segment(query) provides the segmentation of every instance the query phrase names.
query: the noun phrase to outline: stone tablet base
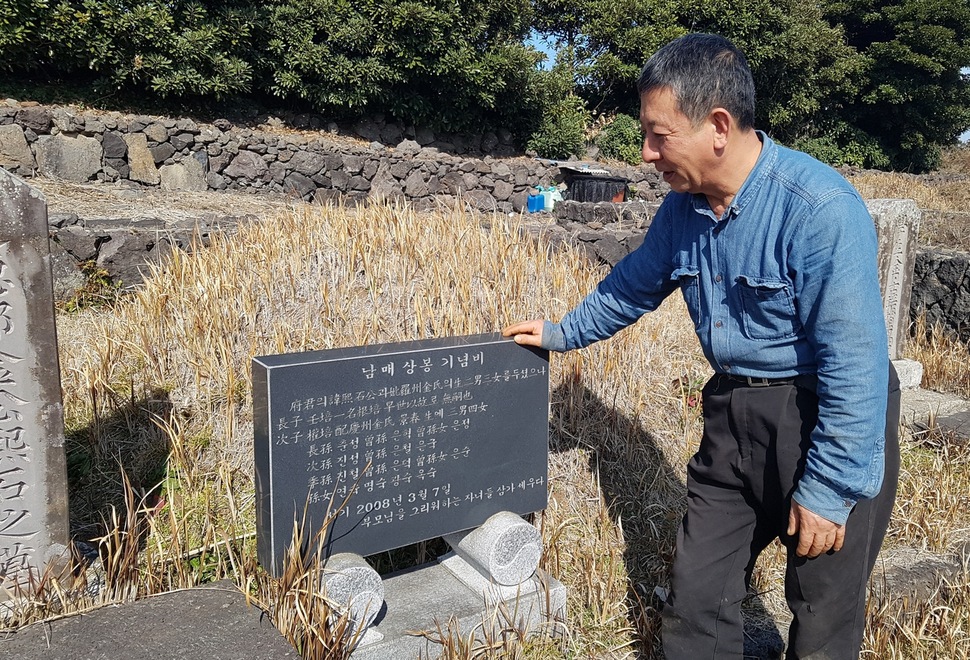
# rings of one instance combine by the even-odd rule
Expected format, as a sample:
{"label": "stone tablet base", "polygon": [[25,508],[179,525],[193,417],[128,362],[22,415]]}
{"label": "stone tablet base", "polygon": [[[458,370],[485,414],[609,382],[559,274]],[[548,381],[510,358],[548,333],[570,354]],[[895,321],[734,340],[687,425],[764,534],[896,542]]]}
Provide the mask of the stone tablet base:
{"label": "stone tablet base", "polygon": [[557,636],[561,631],[566,601],[565,586],[541,571],[520,586],[507,587],[491,584],[476,570],[454,553],[449,553],[436,562],[392,574],[384,578],[385,606],[352,656],[352,660],[385,660],[395,658],[437,657],[442,649],[438,644],[414,632],[427,631],[437,636],[438,630],[447,631],[452,616],[458,625],[451,628],[466,639],[473,631],[481,637],[484,628],[526,630],[538,635]]}

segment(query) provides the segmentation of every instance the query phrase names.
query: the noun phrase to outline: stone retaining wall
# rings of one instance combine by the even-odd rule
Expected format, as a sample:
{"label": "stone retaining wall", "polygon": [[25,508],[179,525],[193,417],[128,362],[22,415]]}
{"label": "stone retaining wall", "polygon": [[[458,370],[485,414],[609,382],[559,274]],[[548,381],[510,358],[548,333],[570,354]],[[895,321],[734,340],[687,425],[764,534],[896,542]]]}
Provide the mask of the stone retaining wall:
{"label": "stone retaining wall", "polygon": [[[123,181],[170,190],[244,190],[256,192],[284,192],[308,201],[387,199],[404,198],[420,211],[459,201],[484,211],[515,212],[523,210],[530,187],[562,179],[557,163],[522,157],[495,157],[512,153],[510,136],[491,134],[470,139],[366,120],[352,128],[358,139],[337,138],[333,124],[324,130],[283,133],[281,121],[269,119],[257,129],[236,127],[224,119],[205,124],[191,120],[83,111],[0,100],[0,166],[26,178],[38,174],[73,181]],[[139,269],[148,260],[158,260],[172,245],[187,246],[195,229],[119,221],[85,225],[64,217],[52,221],[53,250],[60,298],[66,297],[80,279],[76,263],[92,259],[129,285],[140,281]],[[642,234],[667,187],[654,172],[628,166],[610,166],[611,174],[629,179],[636,189],[635,201],[617,205],[565,203],[558,206],[554,238],[582,245],[590,256],[611,265],[641,244]],[[966,253],[922,249],[917,258],[911,309],[913,315],[925,310],[930,323],[938,322],[967,339],[970,334],[970,267]],[[232,226],[239,218],[208,218],[201,221],[203,235],[209,225]]]}
{"label": "stone retaining wall", "polygon": [[255,220],[254,216],[226,216],[210,214],[188,220],[173,222],[158,218],[81,220],[75,213],[53,213],[49,215],[50,248],[55,300],[64,302],[73,299],[92,273],[86,267],[90,264],[101,270],[109,280],[128,289],[141,283],[149,265],[160,265],[173,248],[189,252],[194,247],[208,246],[210,234],[214,231],[233,233],[240,222]]}
{"label": "stone retaining wall", "polygon": [[933,249],[923,250],[918,253],[914,271],[913,295],[911,303],[911,315],[914,319],[920,312],[925,312],[928,327],[939,324],[965,341],[970,340],[970,254],[958,251]]}
{"label": "stone retaining wall", "polygon": [[[562,178],[557,162],[524,157],[494,157],[512,153],[511,134],[488,134],[472,140],[449,136],[439,141],[431,131],[360,122],[355,128],[355,139],[325,131],[283,131],[280,120],[268,120],[256,128],[236,127],[224,118],[205,125],[192,120],[83,111],[67,107],[50,107],[0,100],[0,166],[24,178],[39,174],[78,183],[90,181],[124,181],[176,191],[235,190],[282,192],[310,201],[326,201],[338,197],[359,201],[371,198],[407,198],[418,211],[453,205],[459,197],[472,207],[487,211],[512,212],[524,209],[530,187],[552,184]],[[609,167],[611,174],[631,180],[639,199],[660,199],[668,188],[656,173],[622,164]],[[393,140],[388,145],[376,139]]]}

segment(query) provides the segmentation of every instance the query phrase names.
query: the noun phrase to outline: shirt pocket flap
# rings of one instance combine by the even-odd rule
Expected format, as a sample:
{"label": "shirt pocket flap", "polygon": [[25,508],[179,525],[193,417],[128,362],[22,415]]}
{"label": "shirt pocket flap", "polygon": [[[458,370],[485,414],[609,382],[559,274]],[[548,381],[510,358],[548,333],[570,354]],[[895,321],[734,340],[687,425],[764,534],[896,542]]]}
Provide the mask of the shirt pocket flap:
{"label": "shirt pocket flap", "polygon": [[699,268],[691,265],[681,265],[674,268],[670,276],[670,280],[677,283],[681,290],[690,315],[697,329],[701,317],[700,304]]}
{"label": "shirt pocket flap", "polygon": [[670,276],[670,280],[678,281],[683,277],[697,277],[699,274],[699,269],[692,266],[681,266],[674,269]]}
{"label": "shirt pocket flap", "polygon": [[737,282],[753,289],[760,290],[765,293],[770,294],[788,288],[788,283],[784,281],[767,279],[749,276],[741,275],[736,278]]}

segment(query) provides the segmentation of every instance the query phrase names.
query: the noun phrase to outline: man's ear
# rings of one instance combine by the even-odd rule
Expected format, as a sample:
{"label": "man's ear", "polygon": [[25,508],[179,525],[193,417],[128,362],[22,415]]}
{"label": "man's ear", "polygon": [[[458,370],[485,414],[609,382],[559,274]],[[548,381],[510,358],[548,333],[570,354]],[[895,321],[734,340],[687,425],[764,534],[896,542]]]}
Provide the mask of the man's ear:
{"label": "man's ear", "polygon": [[722,149],[727,145],[728,137],[735,127],[735,123],[732,115],[725,108],[717,107],[709,115],[708,120],[713,130],[714,145],[716,149]]}

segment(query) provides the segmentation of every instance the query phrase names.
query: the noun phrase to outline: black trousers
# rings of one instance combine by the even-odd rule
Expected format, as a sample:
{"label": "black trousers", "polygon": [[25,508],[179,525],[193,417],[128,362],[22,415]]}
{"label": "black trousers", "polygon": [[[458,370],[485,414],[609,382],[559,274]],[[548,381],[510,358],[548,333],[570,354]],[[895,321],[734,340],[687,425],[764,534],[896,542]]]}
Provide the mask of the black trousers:
{"label": "black trousers", "polygon": [[689,660],[742,658],[743,634],[740,606],[748,587],[756,558],[775,538],[780,538],[788,550],[784,592],[793,616],[786,656],[790,660],[847,660],[857,658],[863,638],[867,582],[890,520],[899,472],[898,424],[900,391],[898,377],[891,371],[886,424],[885,477],[881,492],[873,499],[860,501],[849,515],[843,549],[811,559],[795,556],[796,538],[786,535],[791,498],[803,470],[811,432],[816,424],[818,408],[814,377],[801,377],[797,383],[755,388],[716,374],[703,390],[704,431],[699,449],[688,464],[688,507],[679,532],[671,579],[671,590],[663,611],[662,643],[667,659]]}

